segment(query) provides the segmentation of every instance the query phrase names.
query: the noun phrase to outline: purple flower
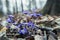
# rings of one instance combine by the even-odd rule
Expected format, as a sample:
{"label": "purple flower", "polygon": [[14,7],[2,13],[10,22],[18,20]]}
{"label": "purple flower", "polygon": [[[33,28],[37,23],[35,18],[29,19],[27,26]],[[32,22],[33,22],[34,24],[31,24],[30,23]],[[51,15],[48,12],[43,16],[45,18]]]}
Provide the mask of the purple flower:
{"label": "purple flower", "polygon": [[23,11],[24,14],[28,14],[30,12],[26,10],[27,11]]}
{"label": "purple flower", "polygon": [[9,17],[7,20],[8,23],[11,23],[12,22]]}
{"label": "purple flower", "polygon": [[21,30],[18,32],[21,34],[26,34],[27,33],[27,29],[25,28]]}
{"label": "purple flower", "polygon": [[41,14],[37,14],[37,16],[44,16]]}
{"label": "purple flower", "polygon": [[31,16],[37,17],[36,13],[32,13],[34,14],[31,14]]}

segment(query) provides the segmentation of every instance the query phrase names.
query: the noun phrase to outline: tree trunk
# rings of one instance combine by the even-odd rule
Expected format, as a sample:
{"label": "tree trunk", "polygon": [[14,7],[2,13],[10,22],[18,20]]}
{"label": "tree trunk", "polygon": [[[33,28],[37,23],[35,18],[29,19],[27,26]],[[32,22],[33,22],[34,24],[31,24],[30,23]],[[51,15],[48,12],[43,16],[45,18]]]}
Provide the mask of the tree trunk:
{"label": "tree trunk", "polygon": [[47,0],[47,2],[44,8],[43,12],[44,16],[45,14],[54,15],[58,15],[56,16],[60,15],[60,0]]}
{"label": "tree trunk", "polygon": [[22,11],[23,13],[23,4],[22,0],[21,0],[21,5]]}
{"label": "tree trunk", "polygon": [[2,9],[2,0],[0,0],[0,17],[2,17],[4,15]]}
{"label": "tree trunk", "polygon": [[30,11],[31,9],[31,0],[29,0],[29,7],[28,5]]}

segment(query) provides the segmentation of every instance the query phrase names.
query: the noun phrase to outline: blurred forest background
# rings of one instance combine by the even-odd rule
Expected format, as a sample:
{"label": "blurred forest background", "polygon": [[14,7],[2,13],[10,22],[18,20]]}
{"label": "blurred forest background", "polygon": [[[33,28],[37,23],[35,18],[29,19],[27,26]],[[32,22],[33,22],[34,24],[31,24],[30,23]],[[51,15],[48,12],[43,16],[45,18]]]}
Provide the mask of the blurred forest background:
{"label": "blurred forest background", "polygon": [[38,9],[42,9],[46,3],[47,0],[0,0],[0,16],[8,14],[11,14],[24,11],[25,10],[31,10]]}

